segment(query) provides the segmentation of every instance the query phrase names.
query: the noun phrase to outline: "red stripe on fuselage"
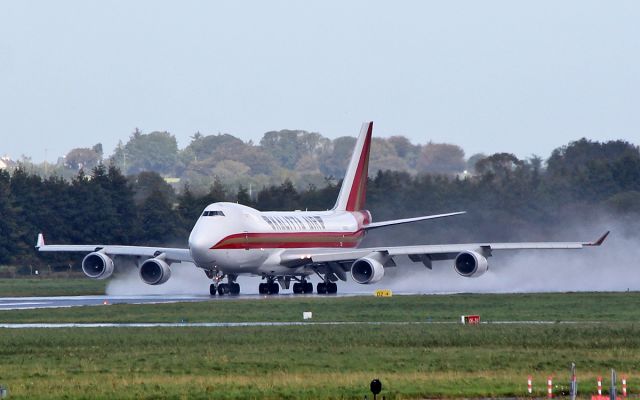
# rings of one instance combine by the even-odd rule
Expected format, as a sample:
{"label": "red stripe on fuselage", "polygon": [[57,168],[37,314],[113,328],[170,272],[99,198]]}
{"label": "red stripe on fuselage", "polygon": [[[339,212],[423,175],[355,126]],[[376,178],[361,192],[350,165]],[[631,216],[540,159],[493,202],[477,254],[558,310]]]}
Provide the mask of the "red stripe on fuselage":
{"label": "red stripe on fuselage", "polygon": [[212,249],[245,249],[270,248],[352,248],[357,246],[360,241],[364,236],[364,230],[359,230],[355,232],[318,232],[248,233],[242,233],[230,235],[224,238],[210,248]]}

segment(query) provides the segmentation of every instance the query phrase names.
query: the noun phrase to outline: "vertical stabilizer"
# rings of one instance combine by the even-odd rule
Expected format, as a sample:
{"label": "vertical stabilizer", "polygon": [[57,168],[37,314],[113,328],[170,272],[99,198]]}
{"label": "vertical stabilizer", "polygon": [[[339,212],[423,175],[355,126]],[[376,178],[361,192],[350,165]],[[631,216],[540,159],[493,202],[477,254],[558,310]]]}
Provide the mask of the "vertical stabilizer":
{"label": "vertical stabilizer", "polygon": [[368,171],[369,155],[370,151],[373,122],[365,122],[362,126],[360,134],[357,139],[355,147],[343,181],[336,204],[333,209],[339,211],[358,211],[363,209],[365,203]]}

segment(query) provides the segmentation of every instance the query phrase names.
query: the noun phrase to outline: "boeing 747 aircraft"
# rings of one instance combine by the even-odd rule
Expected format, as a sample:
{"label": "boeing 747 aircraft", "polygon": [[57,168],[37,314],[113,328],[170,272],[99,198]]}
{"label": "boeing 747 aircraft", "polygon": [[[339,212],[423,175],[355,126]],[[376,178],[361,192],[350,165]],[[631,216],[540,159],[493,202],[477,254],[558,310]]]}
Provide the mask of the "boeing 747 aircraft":
{"label": "boeing 747 aircraft", "polygon": [[42,234],[38,235],[37,250],[44,252],[86,252],[81,268],[90,279],[106,279],[128,259],[135,260],[141,280],[150,285],[164,284],[171,276],[171,269],[183,262],[189,262],[202,269],[212,282],[210,286],[210,295],[239,294],[241,286],[235,281],[239,275],[261,276],[265,282],[259,284],[259,294],[277,294],[280,289],[289,289],[292,284],[293,293],[313,293],[313,286],[308,279],[315,274],[321,279],[315,288],[318,294],[337,293],[337,280],[346,281],[349,274],[356,283],[371,284],[380,281],[385,273],[385,268],[396,266],[395,260],[404,257],[431,269],[433,261],[452,260],[455,271],[465,277],[478,277],[488,270],[488,257],[500,250],[541,249],[579,249],[589,246],[600,246],[604,241],[608,232],[594,242],[481,243],[358,248],[367,231],[388,226],[459,215],[465,212],[458,212],[378,222],[373,222],[371,214],[364,208],[373,122],[363,124],[336,202],[331,210],[321,211],[262,212],[240,204],[221,202],[207,206],[195,224],[190,234],[188,248],[174,248],[107,245],[46,245]]}

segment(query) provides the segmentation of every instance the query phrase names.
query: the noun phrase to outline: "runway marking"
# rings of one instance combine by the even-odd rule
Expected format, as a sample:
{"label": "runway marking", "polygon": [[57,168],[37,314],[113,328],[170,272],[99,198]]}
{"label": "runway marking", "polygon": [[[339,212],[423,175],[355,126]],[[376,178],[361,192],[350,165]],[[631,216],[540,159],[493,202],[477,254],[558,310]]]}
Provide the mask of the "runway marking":
{"label": "runway marking", "polygon": [[178,323],[0,323],[0,328],[15,329],[36,329],[45,328],[49,329],[64,328],[146,328],[169,327],[254,327],[281,326],[311,326],[334,325],[403,325],[426,324],[428,322],[359,322],[355,321],[351,322],[345,322],[228,322]]}

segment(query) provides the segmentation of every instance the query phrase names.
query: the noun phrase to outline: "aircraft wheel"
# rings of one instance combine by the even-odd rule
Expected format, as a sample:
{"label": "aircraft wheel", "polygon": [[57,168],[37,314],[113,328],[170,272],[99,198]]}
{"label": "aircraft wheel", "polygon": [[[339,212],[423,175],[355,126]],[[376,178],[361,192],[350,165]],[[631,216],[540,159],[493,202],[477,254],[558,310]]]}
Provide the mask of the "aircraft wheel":
{"label": "aircraft wheel", "polygon": [[218,285],[218,294],[221,295],[228,294],[229,292],[229,286],[230,285],[221,283],[221,284]]}
{"label": "aircraft wheel", "polygon": [[217,290],[216,285],[212,284],[210,284],[210,294],[211,296],[215,296],[217,292]]}
{"label": "aircraft wheel", "polygon": [[303,288],[301,283],[294,283],[293,286],[293,293],[295,294],[299,294],[303,292]]}
{"label": "aircraft wheel", "polygon": [[268,287],[269,294],[278,294],[279,292],[279,286],[276,282],[269,284],[269,289]]}
{"label": "aircraft wheel", "polygon": [[267,294],[267,288],[268,284],[264,283],[260,283],[259,286],[259,294]]}
{"label": "aircraft wheel", "polygon": [[337,284],[333,282],[329,282],[331,283],[327,283],[327,293],[332,294],[336,294],[337,292]]}
{"label": "aircraft wheel", "polygon": [[230,294],[234,295],[238,295],[240,292],[240,286],[239,284],[234,282],[230,284],[230,289],[229,287]]}
{"label": "aircraft wheel", "polygon": [[317,293],[320,294],[326,294],[327,292],[327,287],[326,283],[322,282],[321,282],[317,284]]}
{"label": "aircraft wheel", "polygon": [[309,294],[313,293],[313,284],[310,282],[304,282],[303,287],[303,291],[305,294]]}

